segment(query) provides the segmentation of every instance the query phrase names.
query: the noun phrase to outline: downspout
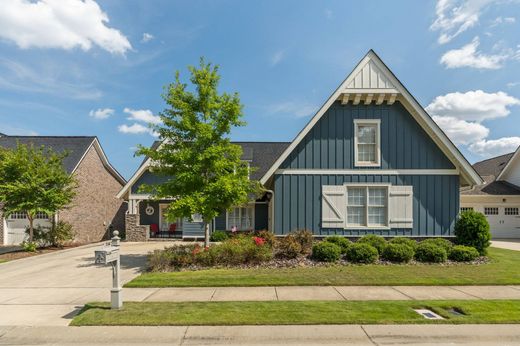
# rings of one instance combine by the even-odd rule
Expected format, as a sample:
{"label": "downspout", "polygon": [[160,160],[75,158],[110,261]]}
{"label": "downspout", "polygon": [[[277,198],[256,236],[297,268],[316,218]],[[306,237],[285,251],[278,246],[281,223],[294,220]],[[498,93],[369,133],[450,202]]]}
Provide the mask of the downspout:
{"label": "downspout", "polygon": [[274,215],[275,211],[274,206],[275,201],[274,200],[275,194],[273,190],[264,190],[267,192],[271,194],[271,198],[269,200],[269,207],[271,210],[271,218],[268,227],[269,228],[268,230],[274,233]]}

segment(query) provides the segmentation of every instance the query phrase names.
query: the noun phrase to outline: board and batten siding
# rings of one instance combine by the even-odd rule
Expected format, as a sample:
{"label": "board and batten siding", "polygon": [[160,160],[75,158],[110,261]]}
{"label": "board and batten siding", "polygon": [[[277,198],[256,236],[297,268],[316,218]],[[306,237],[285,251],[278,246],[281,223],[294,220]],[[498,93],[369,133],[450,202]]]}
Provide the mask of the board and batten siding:
{"label": "board and batten siding", "polygon": [[[397,102],[391,105],[360,104],[356,105],[349,104],[343,105],[337,100],[327,111],[281,165],[280,169],[425,169],[454,169],[454,165],[437,146],[429,136],[401,104]],[[354,167],[354,119],[380,119],[381,151],[381,167]]]}
{"label": "board and batten siding", "polygon": [[[280,166],[282,170],[301,169],[313,169],[307,174],[287,174],[275,173],[274,180],[275,201],[274,220],[274,232],[279,235],[284,235],[293,230],[305,228],[320,236],[332,235],[361,236],[367,234],[377,234],[385,236],[452,236],[454,225],[459,208],[459,175],[429,175],[427,170],[452,170],[456,168],[423,129],[400,103],[377,105],[373,104],[343,105],[338,101],[333,104]],[[389,183],[393,185],[413,186],[413,228],[371,229],[322,228],[322,185],[342,185],[346,183]],[[355,167],[354,162],[354,119],[380,119],[380,143],[381,163],[380,167]],[[327,170],[341,169],[356,170],[425,170],[421,175],[388,175],[375,173],[370,175],[360,174],[339,175],[329,174],[316,174],[320,169]]]}
{"label": "board and batten siding", "polygon": [[[329,175],[283,175],[277,174],[274,181],[275,187],[275,221],[274,230],[276,235],[284,235],[295,229],[309,229],[316,235],[324,236],[331,235],[360,236],[367,234],[376,234],[386,236],[452,236],[455,221],[459,208],[459,176],[455,175]],[[413,186],[413,227],[409,229],[372,230],[366,229],[321,228],[321,221],[322,185],[342,185],[346,183],[389,183],[393,185]]]}

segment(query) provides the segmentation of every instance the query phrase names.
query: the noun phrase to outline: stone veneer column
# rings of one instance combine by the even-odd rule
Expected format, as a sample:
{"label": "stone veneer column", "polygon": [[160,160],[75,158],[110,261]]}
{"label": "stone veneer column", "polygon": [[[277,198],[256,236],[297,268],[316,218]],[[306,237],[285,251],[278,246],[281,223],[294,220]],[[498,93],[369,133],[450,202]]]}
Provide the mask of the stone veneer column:
{"label": "stone veneer column", "polygon": [[148,240],[148,227],[140,224],[140,219],[139,214],[125,214],[125,220],[126,240],[133,242],[140,242]]}

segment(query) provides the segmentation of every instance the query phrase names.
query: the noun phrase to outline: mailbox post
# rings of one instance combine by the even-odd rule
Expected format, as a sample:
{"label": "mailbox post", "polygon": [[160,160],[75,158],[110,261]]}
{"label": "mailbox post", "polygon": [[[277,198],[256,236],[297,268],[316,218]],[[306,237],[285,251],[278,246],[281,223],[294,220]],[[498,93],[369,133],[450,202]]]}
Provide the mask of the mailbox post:
{"label": "mailbox post", "polygon": [[111,293],[111,309],[118,309],[122,308],[122,295],[121,293],[122,289],[120,286],[120,238],[118,237],[119,233],[118,231],[114,231],[111,240],[110,245],[106,245],[100,249],[95,251],[95,263],[105,265],[110,264],[112,267],[112,277],[113,279]]}

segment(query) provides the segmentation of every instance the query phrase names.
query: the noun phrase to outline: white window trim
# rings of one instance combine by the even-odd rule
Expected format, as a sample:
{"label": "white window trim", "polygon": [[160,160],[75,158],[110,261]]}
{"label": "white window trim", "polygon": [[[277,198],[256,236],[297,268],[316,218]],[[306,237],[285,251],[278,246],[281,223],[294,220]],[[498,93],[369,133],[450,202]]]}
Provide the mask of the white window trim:
{"label": "white window trim", "polygon": [[[381,156],[380,123],[381,123],[380,119],[354,119],[354,167],[381,167]],[[362,162],[358,161],[358,127],[364,125],[376,125],[376,153],[375,151],[376,158],[376,162]]]}
{"label": "white window trim", "polygon": [[[494,206],[485,206],[484,209],[484,215],[487,216],[496,216],[500,215],[500,208],[496,206],[492,207]],[[493,214],[487,213],[486,214],[486,209],[496,209],[497,211],[497,213],[496,214],[492,213]]]}
{"label": "white window trim", "polygon": [[[245,206],[237,206],[232,208],[232,209],[237,208],[251,208],[252,210],[252,215],[251,213],[252,218],[251,223],[251,230],[255,230],[255,203],[251,203]],[[229,224],[229,211],[226,211],[226,230],[230,230],[231,228]],[[245,229],[238,229],[238,231],[248,231]]]}
{"label": "white window trim", "polygon": [[[390,224],[389,201],[389,194],[390,188],[392,184],[388,183],[344,183],[345,189],[345,195],[346,199],[345,208],[345,218],[344,229],[352,230],[363,229],[391,230]],[[368,224],[368,188],[372,187],[382,187],[386,188],[386,226],[376,225],[372,225]],[[358,187],[356,188],[366,187],[365,220],[366,225],[356,225],[348,224],[348,189],[349,187],[353,188]]]}

